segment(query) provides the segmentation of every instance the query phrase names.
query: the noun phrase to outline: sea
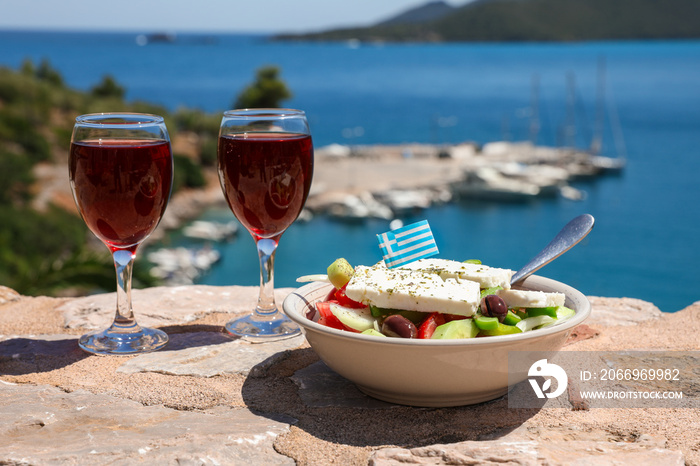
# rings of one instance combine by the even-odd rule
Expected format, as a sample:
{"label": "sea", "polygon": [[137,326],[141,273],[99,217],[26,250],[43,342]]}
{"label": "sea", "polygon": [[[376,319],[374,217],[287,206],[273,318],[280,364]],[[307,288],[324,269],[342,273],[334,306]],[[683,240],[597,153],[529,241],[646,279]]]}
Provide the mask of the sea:
{"label": "sea", "polygon": [[[572,183],[585,194],[584,200],[543,199],[528,203],[452,202],[407,215],[403,223],[428,219],[443,258],[476,259],[493,266],[518,269],[547,244],[572,217],[588,212],[597,220],[591,234],[577,246],[537,273],[571,285],[590,296],[640,298],[667,312],[679,311],[700,298],[700,41],[630,41],[558,43],[470,43],[428,44],[275,42],[263,34],[177,34],[168,41],[148,42],[147,32],[114,32],[0,31],[0,66],[18,69],[26,58],[38,63],[45,58],[63,77],[68,86],[87,91],[109,75],[125,88],[127,100],[144,100],[175,110],[184,106],[218,114],[231,107],[238,93],[254,80],[257,69],[274,64],[294,96],[283,104],[307,112],[316,148],[332,144],[353,145],[415,143],[444,144],[531,140],[540,145],[588,147],[603,122],[602,155],[626,158],[623,173]],[[385,220],[349,222],[317,215],[309,221],[295,223],[283,236],[276,254],[275,286],[294,287],[299,275],[322,273],[336,257],[346,257],[353,265],[371,264],[381,259],[376,236],[390,228]],[[243,229],[232,242],[213,244],[223,258],[197,282],[212,285],[258,285],[258,261],[253,240]],[[204,219],[229,222],[234,217],[229,210],[214,209],[201,213]],[[175,231],[165,241],[167,247],[197,245]],[[533,121],[539,122],[539,132],[531,131]]]}

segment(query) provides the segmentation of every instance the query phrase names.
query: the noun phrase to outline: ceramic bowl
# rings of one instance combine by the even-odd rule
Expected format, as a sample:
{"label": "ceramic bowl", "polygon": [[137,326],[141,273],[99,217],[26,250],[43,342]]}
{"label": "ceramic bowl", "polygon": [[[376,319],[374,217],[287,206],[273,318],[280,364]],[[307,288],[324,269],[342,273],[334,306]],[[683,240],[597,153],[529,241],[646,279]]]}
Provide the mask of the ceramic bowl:
{"label": "ceramic bowl", "polygon": [[577,311],[575,316],[559,324],[519,334],[455,340],[426,340],[391,338],[365,335],[338,330],[321,325],[306,317],[315,314],[314,303],[327,297],[332,285],[316,282],[304,286],[291,293],[283,302],[283,309],[287,316],[300,326],[312,348],[331,369],[352,382],[364,393],[380,400],[413,406],[436,407],[467,405],[493,400],[506,394],[511,384],[526,380],[528,367],[509,377],[508,353],[512,351],[556,351],[561,348],[573,328],[584,321],[591,312],[590,303],[581,292],[565,284],[533,274],[517,288],[550,292],[563,292],[566,297],[565,305]]}

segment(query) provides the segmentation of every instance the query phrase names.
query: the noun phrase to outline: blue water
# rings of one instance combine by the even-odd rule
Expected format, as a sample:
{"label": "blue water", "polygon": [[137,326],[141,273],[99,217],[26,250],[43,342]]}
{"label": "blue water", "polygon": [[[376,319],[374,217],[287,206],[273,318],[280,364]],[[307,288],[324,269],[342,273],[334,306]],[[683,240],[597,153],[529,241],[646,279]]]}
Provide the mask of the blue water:
{"label": "blue water", "polygon": [[[427,218],[435,231],[442,258],[478,258],[491,265],[518,269],[572,217],[586,212],[596,216],[596,228],[585,241],[538,273],[571,284],[588,295],[641,298],[671,313],[700,299],[700,180],[700,41],[608,42],[562,44],[385,44],[352,48],[342,44],[273,43],[259,36],[216,36],[203,41],[201,36],[180,36],[175,44],[136,45],[135,34],[102,34],[0,31],[0,64],[17,69],[25,58],[50,60],[73,88],[90,89],[108,73],[127,89],[127,99],[153,101],[173,110],[183,105],[217,113],[228,107],[260,66],[275,64],[295,96],[284,104],[307,110],[316,147],[332,143],[353,144],[420,142],[427,143],[488,142],[508,138],[527,140],[533,81],[539,81],[540,145],[562,144],[562,130],[566,117],[567,82],[574,82],[576,100],[577,146],[585,147],[593,131],[599,63],[604,59],[608,120],[617,115],[629,164],[623,174],[575,184],[587,193],[585,201],[543,200],[526,205],[456,204],[435,207],[405,221]],[[368,264],[380,259],[375,235],[389,228],[384,221],[349,224],[319,217],[308,223],[296,223],[284,235],[277,253],[276,286],[293,286],[297,275],[323,271],[329,262],[342,255],[355,264]],[[236,241],[220,246],[224,261],[201,280],[204,284],[258,284],[257,261],[252,240],[243,232]],[[611,124],[606,126],[604,154],[618,155]],[[206,217],[231,219],[230,212],[207,212]],[[170,244],[184,241],[175,234]]]}

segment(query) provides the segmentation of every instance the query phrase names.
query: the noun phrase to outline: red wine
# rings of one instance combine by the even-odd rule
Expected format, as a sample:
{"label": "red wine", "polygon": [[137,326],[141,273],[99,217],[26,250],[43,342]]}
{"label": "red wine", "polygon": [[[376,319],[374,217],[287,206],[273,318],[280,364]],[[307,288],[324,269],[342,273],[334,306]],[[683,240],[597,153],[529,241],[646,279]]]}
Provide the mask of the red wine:
{"label": "red wine", "polygon": [[69,167],[74,196],[80,212],[89,229],[112,250],[135,247],[156,228],[167,206],[172,186],[173,170],[170,142],[162,140],[99,140],[71,143]]}
{"label": "red wine", "polygon": [[218,157],[220,181],[228,203],[237,218],[253,235],[256,239],[267,238],[278,240],[282,233],[296,220],[304,205],[310,189],[313,170],[313,149],[311,137],[305,134],[283,133],[249,133],[240,135],[227,135],[219,138]]}

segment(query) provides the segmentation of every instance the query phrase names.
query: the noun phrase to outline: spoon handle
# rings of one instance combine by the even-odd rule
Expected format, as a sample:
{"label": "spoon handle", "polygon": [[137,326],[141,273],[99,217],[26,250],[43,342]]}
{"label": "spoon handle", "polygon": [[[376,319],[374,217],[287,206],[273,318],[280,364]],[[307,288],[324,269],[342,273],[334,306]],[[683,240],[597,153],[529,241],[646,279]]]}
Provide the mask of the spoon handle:
{"label": "spoon handle", "polygon": [[565,225],[553,240],[539,253],[524,266],[513,275],[511,279],[511,286],[520,282],[573,247],[579,242],[590,232],[594,225],[594,218],[588,214],[584,214],[575,218]]}

